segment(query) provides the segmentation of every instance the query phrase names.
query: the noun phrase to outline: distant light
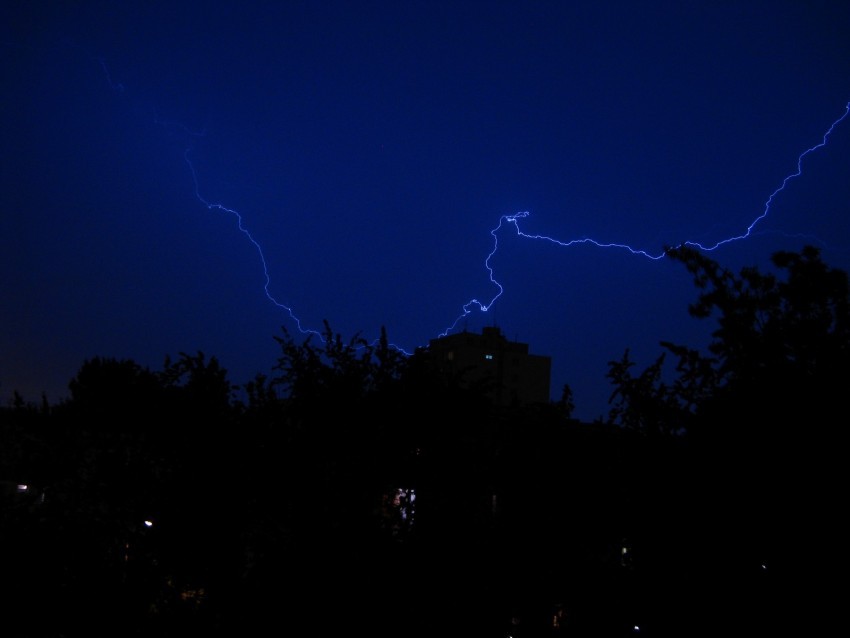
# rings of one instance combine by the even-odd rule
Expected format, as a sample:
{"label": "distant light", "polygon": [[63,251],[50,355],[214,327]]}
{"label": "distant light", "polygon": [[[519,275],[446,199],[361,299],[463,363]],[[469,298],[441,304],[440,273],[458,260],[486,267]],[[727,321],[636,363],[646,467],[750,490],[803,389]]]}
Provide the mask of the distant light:
{"label": "distant light", "polygon": [[493,358],[493,355],[491,354],[485,354],[485,359],[490,360],[494,359]]}
{"label": "distant light", "polygon": [[17,490],[19,493],[28,491],[28,485],[24,484],[18,484],[17,486]]}
{"label": "distant light", "polygon": [[636,624],[633,628],[633,630],[635,633],[639,633],[640,631],[640,627],[637,625]]}
{"label": "distant light", "polygon": [[145,526],[149,528],[153,526],[153,522],[149,520],[145,520],[144,523]]}

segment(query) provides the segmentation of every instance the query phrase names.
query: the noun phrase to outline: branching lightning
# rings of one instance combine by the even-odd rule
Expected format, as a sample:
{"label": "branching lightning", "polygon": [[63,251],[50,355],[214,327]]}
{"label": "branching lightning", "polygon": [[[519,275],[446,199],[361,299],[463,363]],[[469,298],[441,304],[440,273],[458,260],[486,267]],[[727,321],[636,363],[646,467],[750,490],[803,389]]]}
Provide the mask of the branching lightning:
{"label": "branching lightning", "polygon": [[[489,281],[497,290],[487,303],[474,297],[464,304],[461,312],[451,324],[438,337],[446,336],[454,330],[459,322],[476,310],[486,314],[505,291],[502,284],[496,279],[492,261],[499,249],[499,234],[506,226],[513,226],[517,236],[523,239],[545,241],[564,248],[585,244],[589,244],[598,248],[623,250],[635,256],[657,261],[663,259],[671,248],[666,249],[656,254],[624,243],[606,242],[587,237],[569,240],[561,240],[545,235],[525,233],[521,228],[521,221],[529,216],[529,211],[500,216],[498,224],[489,232],[493,239],[493,247],[484,260],[484,267],[488,274]],[[269,301],[288,315],[303,335],[314,335],[323,340],[325,336],[319,331],[304,327],[292,307],[277,300],[270,291],[271,277],[262,247],[246,227],[241,212],[221,204],[208,201],[202,195],[196,170],[190,158],[190,149],[185,149],[184,158],[192,176],[195,197],[209,210],[215,210],[229,214],[236,218],[238,229],[254,246],[263,268],[264,278],[264,292]],[[708,253],[722,246],[749,238],[758,224],[764,220],[770,213],[773,202],[792,180],[802,175],[804,158],[826,145],[832,132],[850,113],[850,103],[848,103],[843,114],[831,124],[823,135],[820,142],[802,152],[797,159],[795,171],[786,176],[765,202],[763,210],[746,228],[741,234],[729,237],[710,245],[688,240],[675,247],[689,246]],[[198,137],[206,135],[206,130],[196,132],[179,123],[161,120],[157,116],[156,123],[168,127],[177,127],[190,136]],[[111,88],[119,93],[124,91],[124,85],[114,82],[105,61],[101,58],[95,58],[99,63]],[[410,354],[400,347],[390,344],[404,354]]]}
{"label": "branching lightning", "polygon": [[[510,215],[501,216],[497,225],[490,232],[493,238],[493,249],[486,257],[484,265],[489,275],[489,280],[498,290],[487,304],[474,298],[463,305],[461,313],[447,329],[438,336],[445,336],[451,332],[463,318],[472,313],[476,308],[481,312],[488,312],[504,292],[504,288],[495,278],[491,261],[499,249],[498,234],[504,225],[513,225],[518,236],[530,240],[539,240],[552,243],[564,248],[582,244],[590,244],[599,248],[621,249],[627,251],[633,255],[657,261],[663,259],[671,248],[666,249],[656,255],[645,250],[634,248],[626,244],[602,242],[591,238],[582,238],[565,241],[542,235],[525,233],[520,228],[520,220],[530,216],[528,210]],[[819,143],[807,149],[797,157],[796,171],[786,176],[778,187],[770,195],[765,202],[763,212],[752,221],[742,234],[726,238],[711,245],[704,245],[694,241],[684,241],[675,247],[688,246],[707,252],[713,251],[721,246],[746,239],[751,236],[756,226],[768,216],[773,202],[791,180],[800,176],[804,159],[812,153],[824,147],[833,131],[850,113],[850,103],[848,103],[843,114],[831,124]]]}

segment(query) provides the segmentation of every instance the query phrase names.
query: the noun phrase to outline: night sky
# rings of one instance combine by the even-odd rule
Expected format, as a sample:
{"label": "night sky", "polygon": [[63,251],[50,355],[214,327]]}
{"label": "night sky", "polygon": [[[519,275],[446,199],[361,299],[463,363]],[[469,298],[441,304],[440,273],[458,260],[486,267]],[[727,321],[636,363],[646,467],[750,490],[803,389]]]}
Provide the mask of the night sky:
{"label": "night sky", "polygon": [[772,252],[816,244],[829,265],[850,269],[850,115],[823,138],[850,102],[850,3],[842,1],[466,2],[5,2],[0,10],[2,92],[0,107],[0,396],[59,401],[84,359],[96,356],[130,358],[158,370],[167,356],[201,351],[220,360],[236,384],[270,371],[280,351],[272,336],[321,329],[323,320],[344,337],[376,338],[385,325],[390,341],[409,352],[443,333],[493,326],[552,359],[552,399],[566,382],[573,388],[577,417],[590,420],[608,413],[608,362],[630,350],[641,368],[661,353],[660,340],[703,346],[713,324],[688,317],[687,306],[698,294],[682,265],[588,242],[569,245],[519,236],[512,215],[524,234],[629,246],[657,256],[668,246],[692,240],[708,247],[731,237],[747,237],[719,246],[711,256],[735,270],[746,264],[766,268]]}

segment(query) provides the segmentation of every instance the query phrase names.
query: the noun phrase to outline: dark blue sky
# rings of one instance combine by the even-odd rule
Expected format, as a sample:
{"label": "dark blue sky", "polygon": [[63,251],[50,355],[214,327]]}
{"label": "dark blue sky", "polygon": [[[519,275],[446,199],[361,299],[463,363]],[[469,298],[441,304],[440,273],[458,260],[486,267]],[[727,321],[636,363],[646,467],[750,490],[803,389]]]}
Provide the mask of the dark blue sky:
{"label": "dark blue sky", "polygon": [[[501,216],[528,211],[519,228],[564,242],[586,238],[651,252],[689,240],[708,245],[746,233],[806,150],[819,144],[850,102],[850,3],[846,2],[311,2],[86,2],[6,2],[0,12],[3,93],[0,112],[0,395],[59,400],[85,357],[128,357],[158,369],[167,355],[200,350],[219,358],[237,384],[269,370],[279,354],[273,336],[298,324],[265,295],[264,254],[269,293],[308,329],[320,330],[324,319],[341,335],[375,338],[383,324],[392,342],[409,351],[444,332],[494,325],[553,360],[552,399],[566,382],[574,389],[578,416],[589,420],[608,412],[607,363],[629,347],[640,366],[652,362],[663,338],[699,347],[711,326],[686,314],[697,293],[682,266],[588,243],[568,247],[518,236],[514,225],[503,223],[490,265],[504,292],[485,314],[476,306],[456,323],[471,298],[489,304],[499,292],[485,266]],[[714,258],[731,267],[767,264],[771,252],[815,243],[832,266],[850,267],[850,118],[836,126],[826,145],[805,156],[750,236],[713,251]]]}

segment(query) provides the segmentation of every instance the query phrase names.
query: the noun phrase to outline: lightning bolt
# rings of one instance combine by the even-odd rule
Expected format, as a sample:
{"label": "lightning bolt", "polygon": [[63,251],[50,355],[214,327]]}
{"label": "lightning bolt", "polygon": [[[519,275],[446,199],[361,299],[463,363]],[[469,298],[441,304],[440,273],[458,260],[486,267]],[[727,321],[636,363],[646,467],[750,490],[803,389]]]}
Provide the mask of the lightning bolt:
{"label": "lightning bolt", "polygon": [[[513,227],[517,236],[523,239],[548,242],[563,248],[586,244],[602,249],[624,250],[635,256],[655,261],[665,258],[670,248],[655,254],[623,243],[605,242],[587,237],[568,240],[561,240],[546,235],[525,233],[521,227],[521,221],[529,216],[530,212],[524,211],[500,217],[496,226],[490,230],[494,247],[485,258],[484,265],[489,281],[497,290],[487,303],[474,297],[463,304],[461,312],[449,326],[437,336],[442,337],[452,332],[461,320],[476,311],[487,313],[504,293],[504,287],[496,278],[492,262],[499,249],[499,233],[509,226]],[[268,300],[286,313],[302,334],[316,336],[324,342],[324,334],[314,329],[305,328],[292,307],[277,300],[270,291],[271,278],[264,252],[261,245],[246,227],[241,213],[220,203],[209,202],[201,193],[198,176],[190,157],[190,148],[184,151],[184,159],[191,173],[196,199],[210,211],[217,211],[231,215],[236,219],[238,229],[254,247],[262,265],[264,278],[263,290]],[[749,238],[758,224],[768,217],[775,199],[783,192],[790,181],[802,175],[803,163],[807,156],[826,146],[833,131],[850,113],[850,101],[841,116],[832,122],[818,143],[805,150],[798,156],[795,171],[787,175],[766,200],[762,211],[746,228],[741,234],[729,237],[710,245],[688,240],[681,243],[676,247],[689,246],[708,253],[722,246]],[[181,124],[156,118],[155,123],[167,127],[177,127],[190,136],[198,137],[206,135],[206,131],[194,131]],[[122,84],[114,82],[104,59],[94,58],[99,64],[110,86],[115,91],[122,92],[126,89]],[[406,355],[411,354],[395,344],[389,344]]]}
{"label": "lightning bolt", "polygon": [[[495,277],[491,261],[498,251],[499,247],[498,235],[502,228],[512,224],[518,236],[524,239],[548,242],[563,248],[584,244],[590,244],[599,248],[626,250],[633,255],[656,261],[663,259],[668,253],[670,249],[654,254],[642,249],[636,249],[626,244],[602,242],[591,238],[583,238],[564,241],[544,235],[524,233],[520,227],[520,220],[527,218],[531,212],[526,211],[508,215],[502,215],[497,225],[489,232],[493,238],[493,248],[484,261],[484,266],[488,273],[490,283],[498,289],[495,295],[486,303],[475,298],[471,299],[462,306],[462,311],[448,328],[438,336],[445,336],[452,332],[460,321],[475,311],[488,312],[503,293],[504,288]],[[719,241],[711,245],[704,245],[694,241],[684,241],[675,247],[689,246],[705,252],[713,251],[721,246],[746,239],[751,236],[756,226],[769,215],[771,206],[776,198],[786,187],[790,181],[802,175],[804,158],[824,147],[833,131],[850,113],[850,101],[845,107],[845,112],[832,123],[822,137],[820,142],[802,152],[797,158],[796,171],[786,176],[781,183],[770,195],[765,202],[763,210],[749,225],[743,233]]]}
{"label": "lightning bolt", "polygon": [[300,320],[295,314],[292,307],[278,301],[270,292],[271,279],[265,255],[261,245],[244,225],[242,214],[219,203],[212,203],[205,199],[201,194],[197,174],[189,156],[191,148],[184,151],[184,159],[192,175],[195,197],[209,210],[217,210],[231,215],[236,218],[238,230],[247,238],[256,250],[262,265],[265,280],[263,288],[266,296],[270,302],[287,313],[302,334],[310,334],[317,335],[320,339],[324,336],[316,330],[304,328]]}

